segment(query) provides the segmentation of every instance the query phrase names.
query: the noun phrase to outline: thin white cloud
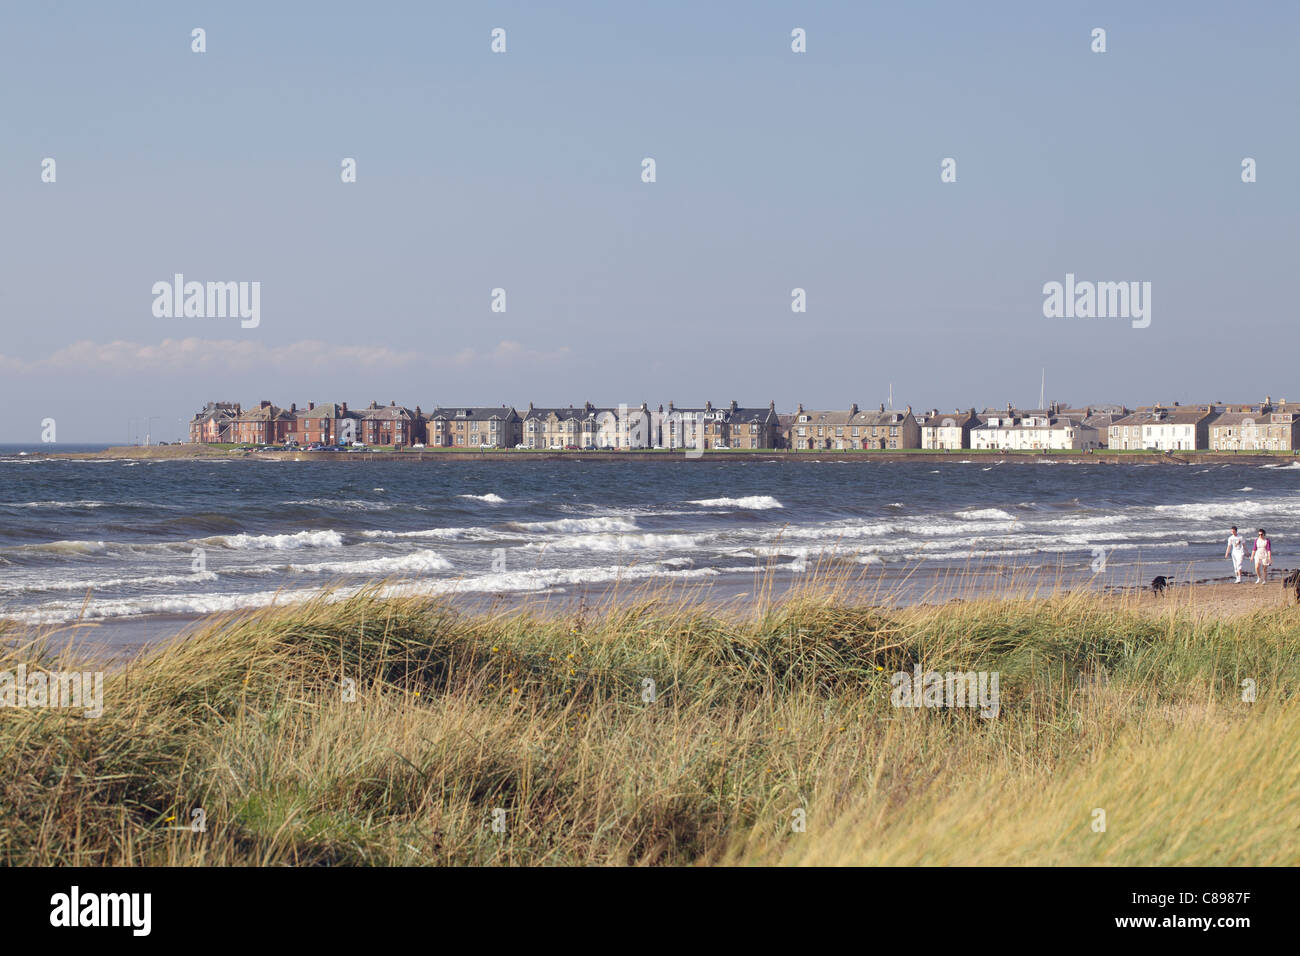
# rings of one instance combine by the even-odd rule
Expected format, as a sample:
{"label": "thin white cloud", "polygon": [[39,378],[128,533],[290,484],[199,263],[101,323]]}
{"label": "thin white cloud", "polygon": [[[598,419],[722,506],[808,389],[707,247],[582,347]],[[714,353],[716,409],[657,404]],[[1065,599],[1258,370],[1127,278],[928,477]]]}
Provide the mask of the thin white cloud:
{"label": "thin white cloud", "polygon": [[47,375],[53,373],[104,371],[121,373],[160,372],[183,374],[206,370],[253,371],[309,367],[316,369],[343,368],[395,368],[415,365],[447,368],[488,364],[496,367],[561,360],[569,356],[567,346],[548,353],[530,349],[515,341],[501,341],[488,350],[465,349],[453,355],[434,355],[375,346],[340,344],[311,339],[274,347],[258,341],[187,338],[164,340],[156,344],[118,340],[100,343],[89,340],[77,341],[40,359],[24,359],[0,354],[0,370],[10,374]]}

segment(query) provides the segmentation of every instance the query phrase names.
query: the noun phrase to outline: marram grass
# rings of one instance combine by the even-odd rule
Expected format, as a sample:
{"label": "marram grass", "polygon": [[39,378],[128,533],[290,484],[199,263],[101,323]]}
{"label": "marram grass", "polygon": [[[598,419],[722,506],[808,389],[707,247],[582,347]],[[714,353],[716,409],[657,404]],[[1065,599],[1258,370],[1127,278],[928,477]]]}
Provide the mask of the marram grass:
{"label": "marram grass", "polygon": [[[629,593],[595,609],[465,612],[429,599],[362,594],[213,619],[186,638],[105,676],[103,717],[50,709],[0,707],[0,863],[89,865],[1044,864],[1300,864],[1300,627],[1300,611],[1283,609],[1225,621],[1141,612],[1112,597],[1062,593],[899,609],[868,605],[843,586],[811,586],[779,600],[764,596],[755,607],[719,607],[670,590]],[[921,669],[999,672],[1001,713],[988,721],[971,710],[899,709],[890,704],[890,674]],[[95,669],[68,652],[53,660],[38,643],[6,650],[0,668]],[[1255,681],[1256,701],[1242,701],[1242,681]],[[185,828],[202,807],[206,830]]]}

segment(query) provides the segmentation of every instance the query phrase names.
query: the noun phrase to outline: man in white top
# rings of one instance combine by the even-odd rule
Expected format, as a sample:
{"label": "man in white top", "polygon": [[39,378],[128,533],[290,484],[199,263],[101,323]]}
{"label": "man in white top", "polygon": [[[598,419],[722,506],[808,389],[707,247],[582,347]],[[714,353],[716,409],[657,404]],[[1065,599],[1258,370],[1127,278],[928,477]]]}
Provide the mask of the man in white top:
{"label": "man in white top", "polygon": [[1230,535],[1227,540],[1227,547],[1225,551],[1225,558],[1231,557],[1237,584],[1241,583],[1242,567],[1245,551],[1244,539],[1238,533],[1237,527],[1233,526]]}

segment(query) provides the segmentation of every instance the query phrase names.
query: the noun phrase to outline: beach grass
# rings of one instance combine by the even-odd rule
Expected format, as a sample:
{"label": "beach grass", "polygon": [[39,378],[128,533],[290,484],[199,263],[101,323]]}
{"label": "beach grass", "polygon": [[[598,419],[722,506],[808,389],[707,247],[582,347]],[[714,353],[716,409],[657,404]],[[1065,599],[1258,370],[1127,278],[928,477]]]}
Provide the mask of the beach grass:
{"label": "beach grass", "polygon": [[[723,606],[677,587],[643,588],[612,595],[601,605],[466,611],[443,599],[393,596],[380,584],[355,595],[211,618],[179,640],[105,674],[103,716],[91,719],[75,709],[0,707],[0,862],[19,865],[1114,864],[1300,864],[1300,634],[1294,609],[1277,608],[1227,620],[1141,611],[1117,596],[1058,590],[903,607],[832,575],[813,575],[812,584]],[[969,708],[894,707],[891,677],[921,671],[998,672],[1000,705],[996,718]],[[14,647],[11,633],[0,669],[94,670],[75,648],[51,654],[51,635]]]}

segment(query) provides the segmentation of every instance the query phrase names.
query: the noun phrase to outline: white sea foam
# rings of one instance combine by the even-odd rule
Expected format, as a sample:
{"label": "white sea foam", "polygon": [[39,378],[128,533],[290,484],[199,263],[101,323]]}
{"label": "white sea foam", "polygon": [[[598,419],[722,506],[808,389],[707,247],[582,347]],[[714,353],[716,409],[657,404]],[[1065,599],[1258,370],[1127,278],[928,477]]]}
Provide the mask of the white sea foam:
{"label": "white sea foam", "polygon": [[458,497],[468,499],[479,500],[487,503],[498,504],[507,503],[505,499],[494,493],[481,494],[483,495],[465,494],[458,495]]}
{"label": "white sea foam", "polygon": [[486,528],[474,527],[449,527],[406,531],[368,530],[360,532],[362,537],[378,539],[413,539],[426,538],[442,540],[492,540],[507,537],[518,537],[518,534],[510,536]]}
{"label": "white sea foam", "polygon": [[981,508],[955,512],[955,517],[967,520],[1000,520],[1017,521],[1016,516],[1004,510],[996,508]]}
{"label": "white sea foam", "polygon": [[411,594],[440,594],[470,592],[534,592],[556,587],[589,585],[628,580],[641,580],[661,577],[671,579],[690,579],[714,577],[722,572],[714,568],[673,569],[655,563],[629,566],[624,565],[563,569],[549,569],[537,568],[511,572],[492,573],[473,577],[449,580],[445,579],[398,585],[393,588],[394,593]]}
{"label": "white sea foam", "polygon": [[726,497],[692,500],[689,503],[711,508],[735,508],[757,510],[779,509],[785,507],[775,497],[764,495],[752,495],[737,498]]}
{"label": "white sea foam", "polygon": [[625,518],[604,516],[589,518],[569,518],[538,522],[521,522],[515,526],[528,531],[551,532],[623,532],[639,530],[635,522]]}
{"label": "white sea foam", "polygon": [[423,572],[448,570],[453,568],[452,563],[433,550],[423,550],[404,555],[367,559],[333,561],[304,564],[291,564],[288,569],[295,572],[308,573],[358,574],[386,574],[400,572]]}
{"label": "white sea foam", "polygon": [[391,503],[370,501],[355,499],[340,499],[312,498],[310,499],[297,499],[284,502],[283,504],[311,506],[327,510],[391,511],[399,506]]}
{"label": "white sea foam", "polygon": [[86,591],[105,590],[128,587],[193,584],[217,580],[218,576],[214,572],[206,571],[189,574],[155,575],[142,575],[74,580],[61,579],[44,575],[39,581],[5,581],[0,584],[0,592],[19,592],[34,593],[54,591]]}
{"label": "white sea foam", "polygon": [[343,542],[342,536],[339,532],[331,530],[304,531],[293,533],[261,535],[243,533],[232,535],[221,535],[198,539],[196,543],[212,547],[219,547],[237,550],[291,550],[314,547],[334,547],[341,546]]}
{"label": "white sea foam", "polygon": [[634,534],[620,533],[616,534],[592,534],[574,535],[523,545],[520,550],[552,551],[559,550],[584,550],[598,552],[613,552],[652,549],[668,550],[700,547],[703,543],[715,539],[715,535],[671,534],[639,533]]}
{"label": "white sea foam", "polygon": [[[198,593],[165,594],[85,602],[84,608],[81,600],[50,602],[29,610],[7,613],[7,617],[28,624],[62,623],[79,619],[96,620],[154,614],[188,614],[199,615],[297,602],[318,596],[320,590],[312,588],[292,591],[276,590],[253,592],[202,594]],[[358,590],[354,588],[345,594],[339,591],[334,597],[338,599]]]}

